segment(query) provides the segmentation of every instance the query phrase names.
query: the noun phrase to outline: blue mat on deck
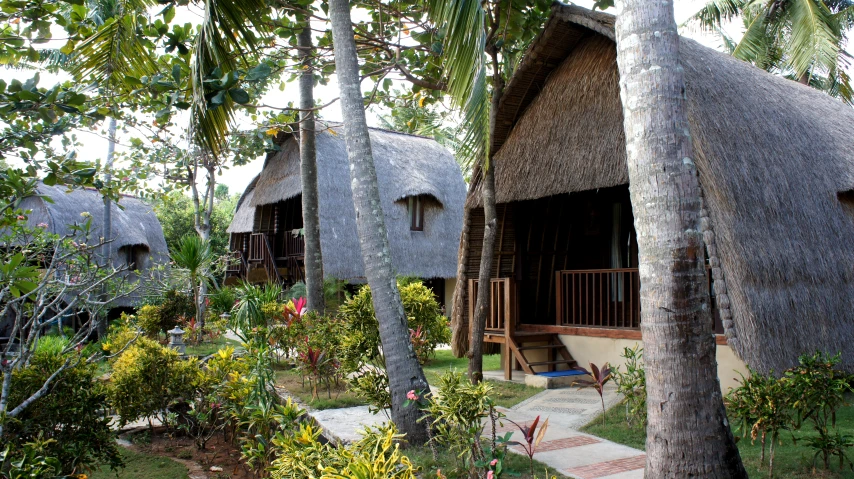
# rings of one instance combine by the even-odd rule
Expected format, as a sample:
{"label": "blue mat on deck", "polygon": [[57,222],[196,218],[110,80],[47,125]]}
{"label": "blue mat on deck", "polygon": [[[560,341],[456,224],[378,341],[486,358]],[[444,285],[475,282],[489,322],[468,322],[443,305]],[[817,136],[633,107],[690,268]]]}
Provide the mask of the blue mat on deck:
{"label": "blue mat on deck", "polygon": [[548,377],[561,377],[579,375],[584,375],[585,373],[581,371],[575,370],[562,370],[564,371],[543,372],[539,372],[535,374],[538,375]]}

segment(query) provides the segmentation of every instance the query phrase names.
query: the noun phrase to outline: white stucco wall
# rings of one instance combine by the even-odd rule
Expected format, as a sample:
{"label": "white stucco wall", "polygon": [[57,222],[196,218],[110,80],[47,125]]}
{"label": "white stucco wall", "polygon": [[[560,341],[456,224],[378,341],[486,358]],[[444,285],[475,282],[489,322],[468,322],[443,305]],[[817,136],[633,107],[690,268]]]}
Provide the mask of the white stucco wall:
{"label": "white stucco wall", "polygon": [[[570,353],[580,366],[587,368],[590,362],[600,366],[607,362],[613,366],[622,365],[624,361],[621,355],[625,347],[631,348],[640,343],[638,340],[618,339],[568,335],[559,335],[560,339],[567,347]],[[738,358],[728,345],[716,345],[716,357],[718,365],[718,375],[721,383],[721,387],[724,394],[731,388],[738,385],[739,372],[747,376],[747,369],[743,361]]]}
{"label": "white stucco wall", "polygon": [[455,287],[457,282],[457,278],[448,278],[444,280],[445,313],[445,317],[452,318],[453,296]]}

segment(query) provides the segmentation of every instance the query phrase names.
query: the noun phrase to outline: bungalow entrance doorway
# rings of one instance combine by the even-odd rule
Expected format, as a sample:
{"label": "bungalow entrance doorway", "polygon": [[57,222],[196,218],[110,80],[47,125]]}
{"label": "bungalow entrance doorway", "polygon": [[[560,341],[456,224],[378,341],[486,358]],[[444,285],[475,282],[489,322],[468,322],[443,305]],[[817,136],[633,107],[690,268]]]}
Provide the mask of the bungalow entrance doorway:
{"label": "bungalow entrance doorway", "polygon": [[[505,344],[505,376],[510,379],[513,369],[520,369],[529,374],[554,373],[577,366],[571,354],[559,339],[560,335],[597,337],[640,340],[640,288],[637,240],[627,185],[612,187],[498,205],[499,226],[491,284],[491,301],[484,341]],[[468,308],[469,318],[473,317],[478,280],[469,280]],[[722,333],[722,326],[714,302],[714,289],[709,281],[715,332]],[[469,257],[481,257],[476,247],[477,239],[473,236]],[[469,277],[476,277],[478,264],[472,260],[468,267]],[[482,217],[472,214],[474,231],[482,224]]]}

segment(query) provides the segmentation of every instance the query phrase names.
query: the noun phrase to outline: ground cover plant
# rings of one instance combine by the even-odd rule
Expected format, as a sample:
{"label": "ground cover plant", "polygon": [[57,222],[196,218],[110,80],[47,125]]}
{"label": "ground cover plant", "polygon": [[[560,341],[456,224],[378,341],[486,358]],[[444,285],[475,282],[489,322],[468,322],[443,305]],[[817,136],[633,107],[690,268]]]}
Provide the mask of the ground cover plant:
{"label": "ground cover plant", "polygon": [[[799,365],[786,371],[782,375],[764,374],[753,371],[742,379],[740,386],[731,390],[726,397],[727,410],[743,461],[751,477],[774,477],[789,478],[812,477],[854,478],[851,456],[854,451],[854,407],[849,403],[854,397],[851,376],[835,369],[840,357],[817,353],[800,356]],[[625,404],[610,409],[604,416],[605,425],[597,421],[590,422],[582,431],[639,449],[645,448],[646,429],[637,425],[637,419],[630,423],[623,415]]]}

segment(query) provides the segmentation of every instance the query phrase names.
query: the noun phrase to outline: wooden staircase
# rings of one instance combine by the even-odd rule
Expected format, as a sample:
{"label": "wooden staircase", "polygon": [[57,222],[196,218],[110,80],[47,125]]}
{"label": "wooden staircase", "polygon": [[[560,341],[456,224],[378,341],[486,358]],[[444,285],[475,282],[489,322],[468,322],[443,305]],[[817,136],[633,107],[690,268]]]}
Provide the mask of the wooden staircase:
{"label": "wooden staircase", "polygon": [[[504,344],[505,348],[503,368],[505,379],[512,380],[513,363],[515,359],[517,367],[527,374],[535,374],[539,372],[551,372],[563,369],[572,369],[578,365],[556,333],[549,333],[521,331],[517,330],[518,320],[515,289],[511,278],[495,278],[490,281],[490,309],[487,318],[483,342]],[[473,318],[478,285],[478,280],[469,280],[469,318]]]}

